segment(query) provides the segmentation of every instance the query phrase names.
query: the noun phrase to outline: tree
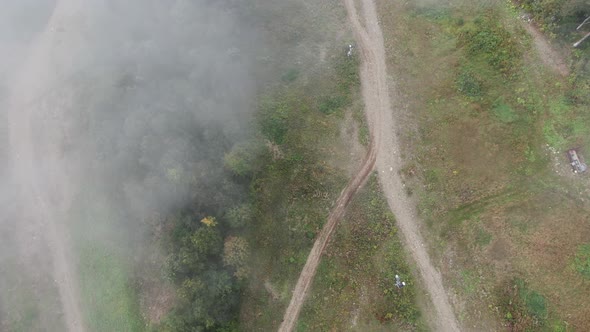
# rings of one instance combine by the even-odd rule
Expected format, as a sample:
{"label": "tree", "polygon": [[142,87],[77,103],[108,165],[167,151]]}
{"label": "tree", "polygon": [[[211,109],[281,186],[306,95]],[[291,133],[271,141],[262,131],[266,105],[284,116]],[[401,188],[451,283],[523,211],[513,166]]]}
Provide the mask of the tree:
{"label": "tree", "polygon": [[232,208],[227,214],[227,218],[231,227],[234,228],[239,228],[243,227],[247,225],[251,219],[253,214],[252,207],[250,204],[245,203]]}
{"label": "tree", "polygon": [[172,254],[169,262],[173,275],[179,280],[199,274],[207,268],[208,258],[219,256],[222,250],[222,238],[218,230],[214,227],[206,227],[202,226],[192,233],[188,233],[179,240],[180,244],[173,255]]}
{"label": "tree", "polygon": [[564,16],[568,16],[582,14],[582,13],[589,14],[590,8],[590,1],[588,0],[566,0],[563,5],[562,7],[561,14]]}
{"label": "tree", "polygon": [[262,150],[261,146],[256,142],[248,142],[244,143],[239,143],[235,145],[230,152],[225,155],[224,160],[225,167],[235,175],[241,177],[247,177],[252,175],[256,169],[256,161]]}
{"label": "tree", "polygon": [[201,223],[205,224],[208,227],[215,227],[217,224],[216,218],[214,217],[209,216],[204,218],[201,221]]}

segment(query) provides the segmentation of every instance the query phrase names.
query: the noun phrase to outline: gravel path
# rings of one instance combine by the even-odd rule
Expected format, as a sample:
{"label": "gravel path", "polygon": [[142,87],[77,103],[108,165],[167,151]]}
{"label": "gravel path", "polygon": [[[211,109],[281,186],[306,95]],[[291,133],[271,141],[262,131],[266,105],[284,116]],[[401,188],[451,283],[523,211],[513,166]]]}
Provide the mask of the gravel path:
{"label": "gravel path", "polygon": [[459,331],[459,325],[453,311],[444,288],[440,272],[435,268],[430,260],[419,229],[420,220],[416,215],[413,202],[407,197],[399,172],[403,165],[400,155],[399,143],[396,134],[397,128],[390,102],[389,89],[387,77],[386,59],[382,32],[380,28],[375,5],[373,0],[362,0],[362,8],[364,23],[366,30],[362,28],[353,0],[345,0],[346,5],[359,45],[363,50],[364,59],[361,71],[361,78],[366,111],[371,129],[375,136],[377,152],[377,160],[376,167],[379,174],[380,182],[389,205],[396,218],[397,224],[403,236],[406,247],[415,261],[424,284],[430,296],[437,315],[432,321],[438,324],[432,328],[437,331]]}
{"label": "gravel path", "polygon": [[[36,232],[41,232],[50,249],[49,255],[53,265],[53,277],[60,295],[66,328],[70,331],[84,331],[82,316],[79,303],[78,285],[69,255],[69,242],[64,223],[65,215],[70,203],[70,193],[66,171],[61,157],[59,140],[61,128],[52,126],[60,120],[62,108],[67,106],[68,100],[53,100],[49,103],[40,102],[56,84],[56,76],[52,60],[57,32],[52,28],[61,20],[75,12],[75,1],[65,0],[57,3],[46,27],[33,42],[28,55],[19,71],[11,90],[8,114],[12,170],[12,174],[19,187],[18,197],[31,209],[25,213],[32,215],[32,220],[22,227],[34,228]],[[50,113],[55,120],[49,122],[39,121]],[[28,245],[35,246],[35,242],[31,241]]]}

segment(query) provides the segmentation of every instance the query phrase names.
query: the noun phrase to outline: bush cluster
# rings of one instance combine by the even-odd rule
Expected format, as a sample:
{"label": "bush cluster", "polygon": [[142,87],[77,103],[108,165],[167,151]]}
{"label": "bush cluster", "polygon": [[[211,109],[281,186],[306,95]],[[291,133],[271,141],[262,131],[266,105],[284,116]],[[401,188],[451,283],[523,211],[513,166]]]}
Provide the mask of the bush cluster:
{"label": "bush cluster", "polygon": [[469,24],[465,24],[459,32],[459,44],[465,48],[469,57],[474,58],[482,58],[493,68],[504,74],[511,74],[514,69],[517,68],[522,56],[522,52],[513,36],[493,14],[481,15]]}

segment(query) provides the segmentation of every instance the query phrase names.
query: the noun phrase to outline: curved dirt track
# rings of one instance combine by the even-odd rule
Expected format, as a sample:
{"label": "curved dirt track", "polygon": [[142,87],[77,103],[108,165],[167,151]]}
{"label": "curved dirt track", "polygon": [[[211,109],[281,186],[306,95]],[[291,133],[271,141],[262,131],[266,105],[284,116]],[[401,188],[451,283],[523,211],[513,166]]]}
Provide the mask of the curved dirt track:
{"label": "curved dirt track", "polygon": [[[53,277],[61,300],[64,324],[68,331],[85,331],[80,307],[77,282],[69,254],[69,246],[64,223],[66,212],[69,207],[71,194],[68,183],[68,177],[60,149],[61,128],[52,126],[63,117],[62,111],[68,104],[67,98],[53,98],[46,103],[44,99],[56,84],[57,75],[54,70],[53,58],[56,36],[55,26],[62,20],[76,12],[75,1],[65,0],[57,3],[45,28],[32,42],[28,55],[24,60],[13,84],[9,101],[8,115],[10,148],[12,163],[12,175],[19,188],[18,197],[29,210],[22,212],[31,218],[24,227],[32,228],[41,233],[49,248],[48,254],[53,264]],[[53,121],[44,121],[50,113]]]}
{"label": "curved dirt track", "polygon": [[279,331],[284,332],[292,331],[312,282],[322,253],[337,222],[342,215],[351,198],[362,185],[376,164],[383,190],[389,205],[396,218],[398,226],[404,236],[405,243],[417,265],[418,269],[436,310],[436,317],[432,320],[436,325],[431,327],[437,331],[459,331],[459,325],[446,295],[440,274],[431,263],[418,227],[418,221],[413,208],[413,203],[406,196],[398,170],[401,169],[402,162],[399,156],[399,146],[395,132],[395,124],[390,102],[383,38],[373,0],[362,0],[363,24],[359,17],[353,0],[344,0],[362,58],[361,72],[362,92],[365,105],[365,110],[371,132],[371,146],[360,170],[342,193],[312,249],[297,283],[290,303],[286,311]]}
{"label": "curved dirt track", "polygon": [[376,160],[376,153],[375,144],[371,144],[363,162],[360,170],[348,184],[342,192],[328,218],[313,246],[297,282],[289,305],[284,315],[279,331],[283,332],[292,331],[294,328],[301,309],[313,280],[322,254],[338,222],[344,214],[346,208],[353,197],[366,181],[374,168]]}

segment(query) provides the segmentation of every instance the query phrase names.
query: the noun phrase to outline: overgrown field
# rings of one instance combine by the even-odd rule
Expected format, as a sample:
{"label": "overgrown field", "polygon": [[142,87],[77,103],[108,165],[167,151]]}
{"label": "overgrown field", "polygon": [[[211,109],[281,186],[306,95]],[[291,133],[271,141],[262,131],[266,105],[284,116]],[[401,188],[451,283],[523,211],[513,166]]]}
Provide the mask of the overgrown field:
{"label": "overgrown field", "polygon": [[130,331],[145,331],[145,324],[139,308],[139,294],[140,289],[136,286],[133,272],[136,267],[133,260],[129,256],[129,242],[127,230],[122,227],[117,235],[113,235],[112,228],[121,227],[120,221],[121,216],[111,209],[112,204],[105,198],[100,196],[90,187],[79,193],[75,203],[70,228],[71,247],[76,254],[71,256],[78,276],[80,300],[86,328],[90,331],[119,330]]}
{"label": "overgrown field", "polygon": [[[346,17],[339,1],[328,1],[321,4],[306,2],[298,20],[280,19],[289,12],[280,10],[274,4],[267,10],[277,10],[275,20],[268,22],[269,26],[277,25],[276,42],[279,48],[286,47],[285,41],[295,33],[301,38],[297,47],[287,47],[277,65],[279,74],[274,74],[274,82],[261,93],[257,116],[260,133],[257,140],[264,142],[264,151],[255,162],[242,163],[248,151],[255,143],[246,143],[226,156],[226,163],[239,175],[249,177],[253,217],[245,231],[251,249],[248,264],[250,272],[241,302],[240,328],[249,331],[268,331],[278,328],[296,282],[315,239],[322,227],[334,202],[354,171],[355,161],[363,157],[367,136],[360,100],[357,56],[346,57],[346,46],[352,38],[337,34],[338,29],[345,29]],[[382,200],[376,182],[371,182],[361,198],[356,201],[338,230],[317,274],[316,279],[300,318],[297,331],[386,329],[397,326],[413,329],[421,323],[416,307],[413,281],[398,242],[393,219]],[[396,271],[411,285],[399,293],[393,283]],[[306,32],[309,24],[316,28],[314,34]],[[246,166],[253,163],[254,169]]]}
{"label": "overgrown field", "polygon": [[[579,147],[582,155],[590,154],[590,89],[588,74],[589,45],[577,50],[569,50],[575,34],[559,34],[564,25],[552,30],[571,54],[566,60],[573,73],[565,78],[543,65],[519,17],[518,8],[502,1],[452,1],[450,5],[432,3],[424,5],[393,1],[379,1],[390,71],[403,97],[397,104],[401,121],[407,121],[404,140],[405,180],[417,202],[431,245],[431,254],[438,263],[452,292],[460,294],[453,302],[464,326],[478,330],[498,329],[504,326],[516,331],[583,329],[590,325],[587,300],[590,295],[590,281],[587,277],[590,198],[588,175],[572,175],[565,153],[568,148]],[[571,16],[562,22],[575,21]]]}
{"label": "overgrown field", "polygon": [[[310,297],[303,309],[298,327],[298,331],[343,331],[347,330],[362,331],[410,331],[426,329],[416,305],[416,295],[420,286],[416,284],[410,268],[405,260],[405,250],[399,240],[394,218],[383,196],[374,174],[364,188],[352,202],[345,217],[342,221],[326,251],[326,255],[319,268],[318,275],[310,293]],[[407,285],[399,290],[395,285],[396,273]]]}

